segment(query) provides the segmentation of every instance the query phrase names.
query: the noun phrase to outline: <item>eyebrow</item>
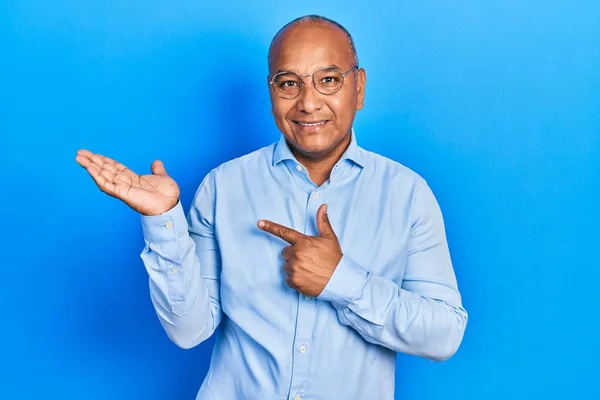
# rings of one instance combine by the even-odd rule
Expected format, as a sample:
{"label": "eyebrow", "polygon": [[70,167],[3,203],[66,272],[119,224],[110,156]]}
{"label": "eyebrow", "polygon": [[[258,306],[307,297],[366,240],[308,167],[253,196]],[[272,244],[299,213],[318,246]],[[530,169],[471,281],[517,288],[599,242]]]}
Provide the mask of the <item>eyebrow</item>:
{"label": "eyebrow", "polygon": [[[297,71],[298,70],[290,69],[283,69],[279,68],[272,74],[275,75],[284,72],[291,72],[296,74],[299,75]],[[327,69],[342,69],[338,66],[333,64],[330,65],[322,66],[315,69],[316,72],[316,70]]]}

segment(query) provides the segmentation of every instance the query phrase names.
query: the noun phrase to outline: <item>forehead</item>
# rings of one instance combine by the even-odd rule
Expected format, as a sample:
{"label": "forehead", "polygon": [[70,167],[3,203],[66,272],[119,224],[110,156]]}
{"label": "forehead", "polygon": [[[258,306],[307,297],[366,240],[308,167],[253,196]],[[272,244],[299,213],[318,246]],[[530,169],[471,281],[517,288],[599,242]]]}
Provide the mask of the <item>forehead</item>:
{"label": "forehead", "polygon": [[312,23],[290,27],[281,33],[274,43],[271,58],[271,71],[282,70],[293,71],[299,73],[309,73],[320,67],[334,65],[346,69],[352,67],[352,52],[345,33],[340,29],[330,24]]}

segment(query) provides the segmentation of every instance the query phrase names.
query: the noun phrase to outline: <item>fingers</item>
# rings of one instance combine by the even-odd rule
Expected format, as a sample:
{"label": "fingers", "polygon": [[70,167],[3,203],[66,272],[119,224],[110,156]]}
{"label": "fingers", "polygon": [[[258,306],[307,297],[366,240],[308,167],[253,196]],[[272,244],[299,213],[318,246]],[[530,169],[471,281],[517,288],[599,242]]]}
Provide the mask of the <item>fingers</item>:
{"label": "fingers", "polygon": [[283,266],[283,270],[285,274],[285,281],[288,287],[292,288],[293,289],[299,289],[299,287],[295,284],[292,276],[293,272],[290,264],[286,262]]}
{"label": "fingers", "polygon": [[84,157],[89,158],[93,153],[86,149],[81,149],[77,151],[77,155],[79,156],[83,156]]}
{"label": "fingers", "polygon": [[95,153],[93,153],[85,149],[81,149],[77,151],[76,160],[82,167],[86,169],[102,192],[115,196],[116,194],[116,185],[123,184],[131,187],[132,181],[131,172],[127,167],[111,158]]}
{"label": "fingers", "polygon": [[76,160],[82,167],[86,168],[90,165],[95,165],[101,168],[99,169],[105,168],[115,174],[120,171],[127,170],[127,167],[120,163],[108,157],[104,156],[100,154],[95,154],[85,149],[77,150]]}
{"label": "fingers", "polygon": [[322,204],[317,211],[317,215],[316,219],[317,221],[317,225],[320,235],[325,237],[330,236],[334,237],[336,236],[327,214],[327,204]]}
{"label": "fingers", "polygon": [[90,175],[98,186],[100,190],[110,195],[114,195],[115,191],[115,185],[104,176],[103,176],[101,172],[96,165],[93,164],[88,166],[87,170]]}
{"label": "fingers", "polygon": [[83,168],[87,168],[92,162],[89,158],[88,156],[79,153],[83,152],[80,150],[77,155],[75,159]]}
{"label": "fingers", "polygon": [[285,281],[287,285],[287,286],[293,289],[298,289],[298,288],[293,282],[291,277],[287,275],[286,274]]}
{"label": "fingers", "polygon": [[101,170],[106,170],[110,171],[113,175],[117,173],[118,171],[114,164],[108,161],[102,156],[97,154],[93,154],[89,159],[93,162],[95,166],[99,166]]}
{"label": "fingers", "polygon": [[293,250],[292,246],[286,246],[281,252],[282,257],[285,261],[289,261],[291,258]]}
{"label": "fingers", "polygon": [[113,167],[118,171],[122,171],[127,169],[127,167],[120,163],[108,157],[104,156],[100,156],[107,164],[104,165],[109,165]]}
{"label": "fingers", "polygon": [[289,243],[293,245],[299,240],[306,237],[305,235],[292,229],[267,220],[259,220],[257,224],[259,228],[280,238]]}
{"label": "fingers", "polygon": [[283,266],[283,270],[287,277],[291,277],[293,273],[291,265],[289,262],[285,262]]}

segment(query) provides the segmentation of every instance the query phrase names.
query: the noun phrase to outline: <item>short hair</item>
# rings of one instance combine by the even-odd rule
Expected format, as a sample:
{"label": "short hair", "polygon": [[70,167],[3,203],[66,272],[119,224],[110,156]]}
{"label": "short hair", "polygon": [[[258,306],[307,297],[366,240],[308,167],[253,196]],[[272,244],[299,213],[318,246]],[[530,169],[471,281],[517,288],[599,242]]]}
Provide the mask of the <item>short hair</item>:
{"label": "short hair", "polygon": [[312,14],[299,17],[293,20],[285,25],[276,33],[272,39],[269,47],[268,56],[268,64],[270,65],[271,58],[273,45],[278,36],[287,28],[293,25],[300,24],[316,23],[327,24],[331,24],[338,28],[342,30],[346,37],[352,53],[353,59],[353,65],[359,66],[359,62],[357,53],[353,38],[347,29],[337,22],[333,20],[323,16]]}

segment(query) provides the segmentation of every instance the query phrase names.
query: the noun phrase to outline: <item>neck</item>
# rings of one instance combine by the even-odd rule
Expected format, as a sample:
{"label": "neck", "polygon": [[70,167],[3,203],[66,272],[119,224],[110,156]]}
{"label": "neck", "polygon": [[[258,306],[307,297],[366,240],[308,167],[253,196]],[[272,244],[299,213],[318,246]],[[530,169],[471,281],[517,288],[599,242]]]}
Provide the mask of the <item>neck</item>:
{"label": "neck", "polygon": [[309,174],[310,179],[318,186],[320,186],[329,179],[332,169],[339,160],[348,147],[351,141],[351,132],[350,130],[332,150],[318,154],[308,154],[300,152],[294,147],[290,145],[290,148],[293,154],[296,158],[306,169]]}

